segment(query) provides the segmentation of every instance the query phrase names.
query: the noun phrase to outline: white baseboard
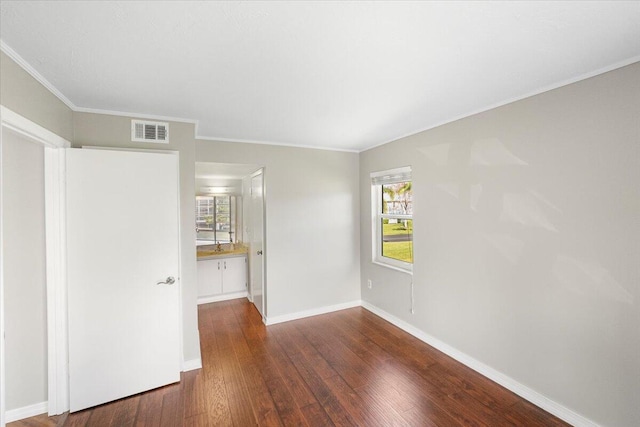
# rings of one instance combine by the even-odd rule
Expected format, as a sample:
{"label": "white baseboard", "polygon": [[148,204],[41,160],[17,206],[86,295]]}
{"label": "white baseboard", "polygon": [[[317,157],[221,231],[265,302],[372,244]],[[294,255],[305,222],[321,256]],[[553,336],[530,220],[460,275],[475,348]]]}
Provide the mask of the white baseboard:
{"label": "white baseboard", "polygon": [[598,427],[598,424],[580,415],[498,371],[458,350],[402,320],[363,300],[361,306],[424,342],[453,358],[463,364],[504,387],[537,406],[576,427]]}
{"label": "white baseboard", "polygon": [[47,413],[48,409],[48,403],[47,401],[11,410],[7,410],[5,414],[5,422],[8,423],[20,420],[42,414]]}
{"label": "white baseboard", "polygon": [[201,358],[197,358],[195,359],[187,360],[183,361],[182,366],[182,371],[185,372],[202,368],[202,362]]}
{"label": "white baseboard", "polygon": [[238,292],[226,294],[204,297],[200,297],[196,300],[198,305],[229,300],[248,297],[247,291],[241,291],[243,292]]}
{"label": "white baseboard", "polygon": [[277,316],[267,316],[264,323],[267,325],[271,325],[275,324],[299,319],[332,312],[346,309],[361,306],[361,301],[359,300],[344,303],[321,307],[303,311],[283,315]]}

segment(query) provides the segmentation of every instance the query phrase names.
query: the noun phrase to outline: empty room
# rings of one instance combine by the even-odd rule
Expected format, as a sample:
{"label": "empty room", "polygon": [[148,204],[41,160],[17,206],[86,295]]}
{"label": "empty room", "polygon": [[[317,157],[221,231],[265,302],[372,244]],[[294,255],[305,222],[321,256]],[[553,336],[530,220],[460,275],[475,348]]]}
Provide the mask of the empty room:
{"label": "empty room", "polygon": [[129,426],[640,426],[640,1],[25,1],[1,0],[0,5],[0,247],[0,427]]}

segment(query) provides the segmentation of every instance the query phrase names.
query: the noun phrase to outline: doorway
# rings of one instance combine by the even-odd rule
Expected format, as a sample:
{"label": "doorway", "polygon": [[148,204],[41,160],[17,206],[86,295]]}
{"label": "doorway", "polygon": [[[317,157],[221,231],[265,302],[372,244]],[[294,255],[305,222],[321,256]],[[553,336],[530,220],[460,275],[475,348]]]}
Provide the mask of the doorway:
{"label": "doorway", "polygon": [[[240,251],[246,254],[247,266],[247,297],[256,307],[263,319],[266,315],[264,261],[266,252],[264,243],[266,231],[264,224],[264,169],[261,165],[211,162],[196,162],[195,168],[196,200],[196,225],[197,237],[196,241],[198,260],[203,261],[213,255],[229,253],[235,255]],[[206,272],[206,268],[198,268],[198,275],[202,276]],[[208,280],[204,277],[198,277],[198,284]]]}

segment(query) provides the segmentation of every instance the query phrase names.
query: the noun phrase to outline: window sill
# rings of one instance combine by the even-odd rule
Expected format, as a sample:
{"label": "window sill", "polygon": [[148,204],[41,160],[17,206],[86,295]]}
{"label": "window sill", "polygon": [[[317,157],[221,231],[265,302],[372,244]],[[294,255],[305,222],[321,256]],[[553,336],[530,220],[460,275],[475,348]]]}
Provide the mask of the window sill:
{"label": "window sill", "polygon": [[401,272],[411,275],[413,275],[413,273],[412,269],[408,269],[388,264],[388,263],[381,262],[376,260],[372,260],[372,264],[378,265],[387,268]]}

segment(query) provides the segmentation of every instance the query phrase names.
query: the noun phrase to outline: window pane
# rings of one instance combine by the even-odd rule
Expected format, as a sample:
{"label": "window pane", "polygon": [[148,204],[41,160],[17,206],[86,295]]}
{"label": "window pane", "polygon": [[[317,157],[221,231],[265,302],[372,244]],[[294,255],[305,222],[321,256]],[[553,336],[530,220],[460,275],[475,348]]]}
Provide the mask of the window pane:
{"label": "window pane", "polygon": [[412,215],[412,182],[408,181],[390,184],[381,185],[382,199],[381,213],[386,214],[397,214]]}
{"label": "window pane", "polygon": [[226,196],[219,196],[215,197],[216,201],[216,241],[226,242],[230,241],[230,237],[229,232],[231,230],[230,217],[230,197]]}
{"label": "window pane", "polygon": [[413,263],[413,223],[411,219],[389,218],[381,219],[382,241],[382,256],[409,263]]}
{"label": "window pane", "polygon": [[213,230],[213,222],[214,218],[213,205],[213,197],[200,197],[200,196],[196,198],[196,225],[199,230]]}

